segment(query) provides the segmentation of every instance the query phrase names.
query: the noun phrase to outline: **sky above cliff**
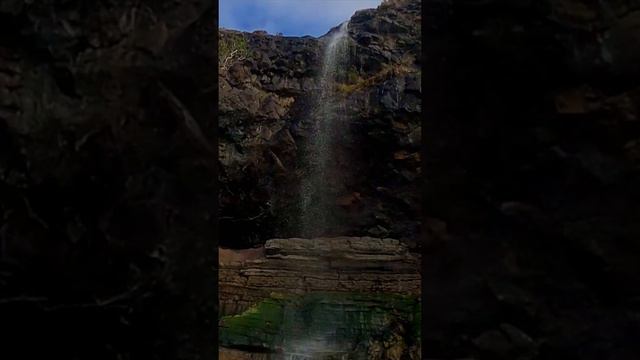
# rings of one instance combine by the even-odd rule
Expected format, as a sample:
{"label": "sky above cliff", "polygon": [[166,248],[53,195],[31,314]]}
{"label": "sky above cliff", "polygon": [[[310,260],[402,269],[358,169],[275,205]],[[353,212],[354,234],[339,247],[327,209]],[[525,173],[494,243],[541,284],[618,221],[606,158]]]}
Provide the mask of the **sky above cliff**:
{"label": "sky above cliff", "polygon": [[288,36],[300,36],[309,35],[318,37],[326,33],[333,27],[349,19],[356,10],[377,7],[383,0],[219,0],[219,27],[244,31],[264,30],[271,34],[281,33]]}

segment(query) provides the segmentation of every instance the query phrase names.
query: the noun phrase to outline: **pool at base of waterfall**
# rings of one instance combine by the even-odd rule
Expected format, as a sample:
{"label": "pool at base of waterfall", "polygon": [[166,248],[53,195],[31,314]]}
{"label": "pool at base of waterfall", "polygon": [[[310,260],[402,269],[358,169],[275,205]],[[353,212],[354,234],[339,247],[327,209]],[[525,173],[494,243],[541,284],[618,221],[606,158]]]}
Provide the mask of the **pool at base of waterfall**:
{"label": "pool at base of waterfall", "polygon": [[250,359],[370,359],[419,358],[420,336],[420,301],[417,297],[383,294],[339,293],[311,293],[303,295],[283,295],[275,294],[238,315],[225,316],[220,319],[220,330],[219,337],[221,346],[256,355],[249,357],[226,357],[237,359],[245,358]]}

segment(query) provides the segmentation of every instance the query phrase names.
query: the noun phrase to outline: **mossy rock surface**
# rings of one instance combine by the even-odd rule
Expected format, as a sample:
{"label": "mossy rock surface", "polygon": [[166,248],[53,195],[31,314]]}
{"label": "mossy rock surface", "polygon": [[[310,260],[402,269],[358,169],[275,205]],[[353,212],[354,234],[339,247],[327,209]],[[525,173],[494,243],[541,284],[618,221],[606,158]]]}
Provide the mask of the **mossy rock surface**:
{"label": "mossy rock surface", "polygon": [[419,298],[406,296],[383,294],[335,293],[311,293],[303,295],[286,295],[274,294],[241,314],[223,317],[220,321],[220,345],[228,347],[250,349],[272,352],[295,352],[302,351],[306,353],[351,351],[354,347],[371,339],[383,337],[391,331],[396,331],[398,323],[402,325],[405,341],[412,344],[420,340],[420,305]]}

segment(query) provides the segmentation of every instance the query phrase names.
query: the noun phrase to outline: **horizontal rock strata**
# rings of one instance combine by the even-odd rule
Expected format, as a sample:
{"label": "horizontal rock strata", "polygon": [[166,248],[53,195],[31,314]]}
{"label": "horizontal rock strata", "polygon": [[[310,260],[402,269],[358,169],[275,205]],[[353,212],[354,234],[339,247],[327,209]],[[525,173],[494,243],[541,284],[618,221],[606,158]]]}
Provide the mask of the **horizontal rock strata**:
{"label": "horizontal rock strata", "polygon": [[299,239],[269,239],[263,247],[245,250],[233,250],[219,249],[219,294],[221,315],[236,314],[243,311],[274,293],[291,294],[302,294],[314,292],[351,292],[373,294],[392,294],[420,296],[420,288],[419,257],[409,252],[405,245],[394,239],[379,239],[367,237],[338,237],[334,238]]}

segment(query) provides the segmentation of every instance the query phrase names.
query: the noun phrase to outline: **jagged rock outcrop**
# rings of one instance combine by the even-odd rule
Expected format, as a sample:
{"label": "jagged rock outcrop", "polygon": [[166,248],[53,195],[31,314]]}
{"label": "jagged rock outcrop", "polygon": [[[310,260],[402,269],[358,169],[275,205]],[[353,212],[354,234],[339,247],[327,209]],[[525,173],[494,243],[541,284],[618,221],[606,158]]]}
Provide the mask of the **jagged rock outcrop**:
{"label": "jagged rock outcrop", "polygon": [[420,309],[420,269],[419,256],[409,252],[407,246],[397,240],[389,239],[339,237],[308,239],[274,239],[267,241],[263,247],[243,250],[220,249],[219,287],[221,316],[220,331],[221,356],[233,359],[258,358],[266,353],[307,356],[345,355],[354,352],[372,359],[399,359],[402,355],[414,359],[419,358]]}
{"label": "jagged rock outcrop", "polygon": [[[351,124],[342,130],[352,135],[350,141],[340,147],[334,166],[342,174],[340,192],[337,198],[342,227],[329,230],[329,235],[376,236],[397,238],[415,247],[419,229],[420,130],[420,64],[421,58],[420,1],[392,1],[375,9],[359,11],[350,19],[349,28],[351,55],[350,67],[342,69],[347,82],[338,86]],[[319,67],[326,38],[272,36],[261,33],[244,33],[222,30],[220,40],[241,36],[245,39],[249,55],[220,74],[220,108],[221,216],[222,239],[233,239],[233,243],[221,242],[223,246],[240,248],[262,243],[268,238],[297,236],[299,229],[295,228],[299,200],[295,195],[300,185],[305,148],[319,85]]]}

